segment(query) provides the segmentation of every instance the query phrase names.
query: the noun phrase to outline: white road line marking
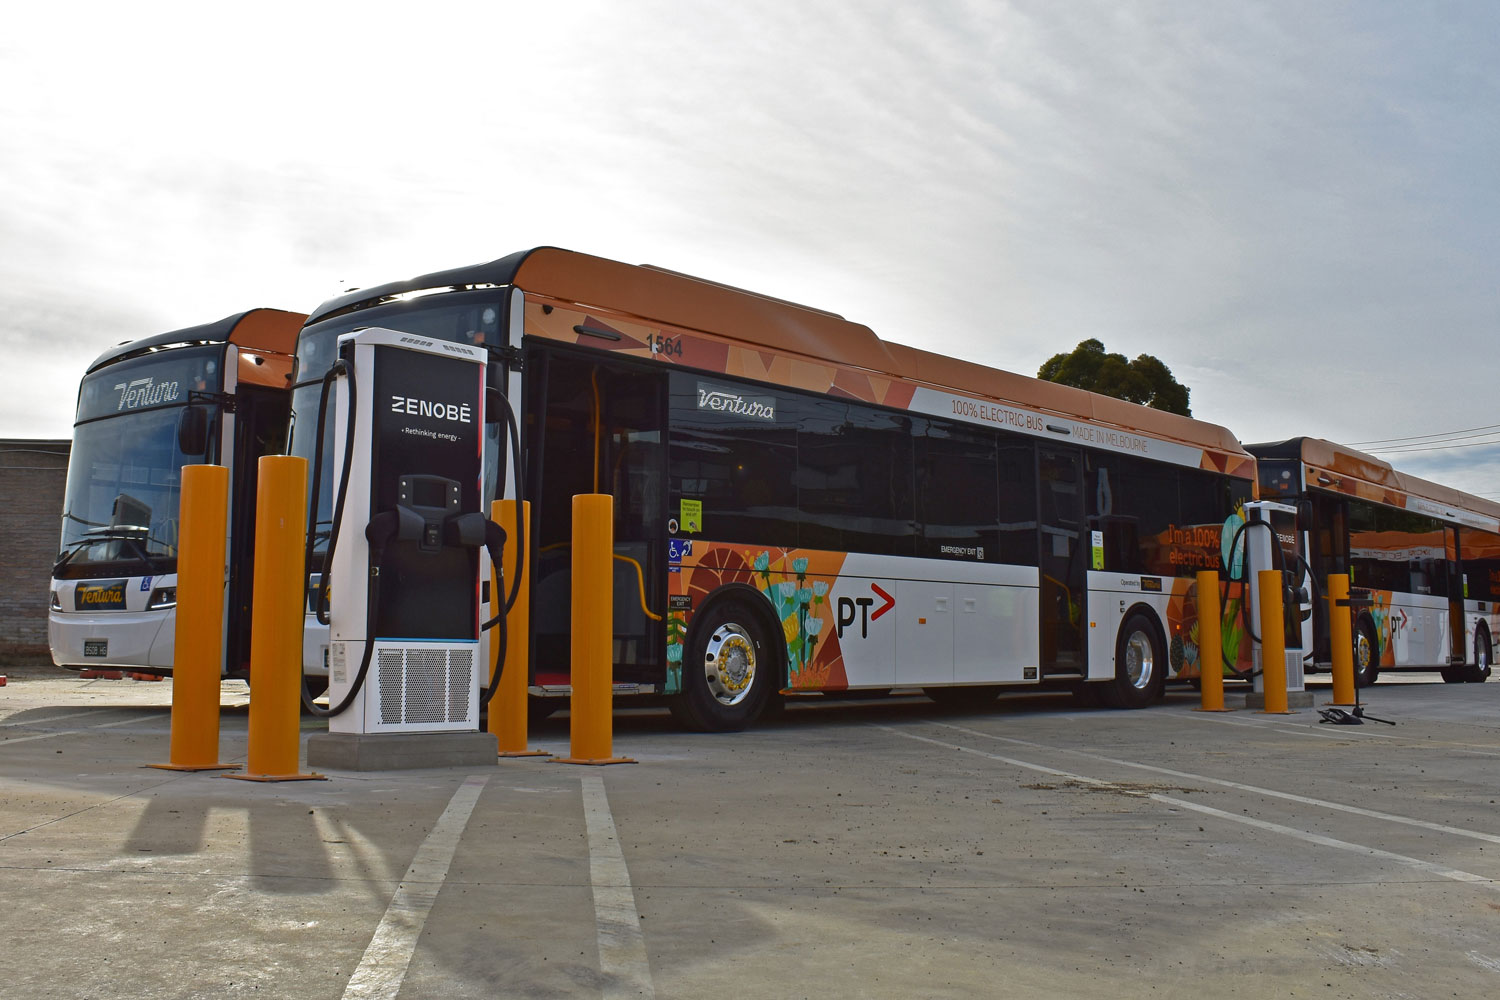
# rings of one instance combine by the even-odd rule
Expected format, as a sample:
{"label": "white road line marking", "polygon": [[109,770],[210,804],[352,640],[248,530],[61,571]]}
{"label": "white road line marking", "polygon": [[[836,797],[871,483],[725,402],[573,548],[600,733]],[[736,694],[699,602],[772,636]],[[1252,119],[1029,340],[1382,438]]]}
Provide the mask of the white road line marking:
{"label": "white road line marking", "polygon": [[463,831],[489,777],[476,774],[465,779],[418,850],[342,995],[347,998],[395,998],[399,993],[421,932],[445,880]]}
{"label": "white road line marking", "polygon": [[69,735],[76,735],[89,732],[96,729],[110,728],[158,718],[159,714],[137,716],[114,722],[104,723],[89,727],[65,730],[49,733],[11,738],[0,740],[0,746],[7,746],[20,743]]}
{"label": "white road line marking", "polygon": [[1253,728],[1282,732],[1292,735],[1319,736],[1327,738],[1340,738],[1349,739],[1360,738],[1402,740],[1408,738],[1400,735],[1377,732],[1362,727],[1357,730],[1352,727],[1340,727],[1341,732],[1337,734],[1314,729],[1300,730],[1285,728],[1286,724],[1282,721],[1281,728],[1272,728],[1281,720],[1267,716],[1264,722],[1241,721],[1227,718],[1210,713],[1198,713],[1180,712],[1179,717],[1195,721]]}
{"label": "white road line marking", "polygon": [[[1305,728],[1301,729],[1291,728],[1287,726],[1267,726],[1265,731],[1280,733],[1348,742],[1348,738],[1334,730]],[[1391,738],[1401,738],[1375,733],[1369,733],[1364,735],[1390,739]]]}
{"label": "white road line marking", "polygon": [[92,709],[39,719],[30,719],[22,721],[15,721],[0,723],[0,727],[44,725],[53,722],[76,717],[95,714],[104,711],[110,711],[106,709]]}
{"label": "white road line marking", "polygon": [[[1426,861],[1364,845],[1354,843],[1243,815],[1237,815],[1196,803],[1157,793],[1147,793],[1146,797],[1159,802],[1239,824],[1253,827],[1321,846],[1350,852],[1366,857],[1376,857],[1441,877],[1500,891],[1500,881]],[[1044,766],[906,732],[891,727],[879,726],[880,728],[899,736],[918,741],[1090,785],[1107,786],[1112,782]]]}
{"label": "white road line marking", "polygon": [[1306,805],[1420,828],[1447,834],[1500,844],[1500,835],[1444,825],[1407,816],[1389,813],[1203,775],[1108,757],[1090,752],[1064,748],[1057,748],[1006,737],[996,736],[954,725],[939,723],[944,726],[977,737],[1044,750],[1074,755],[1115,765],[1143,770],[1175,778],[1211,784]]}
{"label": "white road line marking", "polygon": [[581,779],[590,858],[590,872],[596,917],[600,970],[605,1000],[629,997],[650,999],[655,997],[646,948],[627,867],[619,843],[601,776],[587,775]]}

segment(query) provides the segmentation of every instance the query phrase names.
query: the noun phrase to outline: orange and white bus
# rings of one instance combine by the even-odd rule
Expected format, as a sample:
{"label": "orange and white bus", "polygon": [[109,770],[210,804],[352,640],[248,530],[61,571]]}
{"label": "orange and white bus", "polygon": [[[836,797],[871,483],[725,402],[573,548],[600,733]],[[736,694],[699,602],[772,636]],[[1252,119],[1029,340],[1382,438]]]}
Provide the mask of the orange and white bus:
{"label": "orange and white bus", "polygon": [[[1382,460],[1330,441],[1307,437],[1247,447],[1258,459],[1261,498],[1301,504],[1310,517],[1303,543],[1316,581],[1321,587],[1329,574],[1349,573],[1356,605],[1353,636],[1356,684],[1373,684],[1381,671],[1440,671],[1445,682],[1483,682],[1491,672],[1494,630],[1500,623],[1500,504],[1402,473]],[[1313,665],[1327,669],[1331,659],[1325,602],[1313,602]]]}
{"label": "orange and white bus", "polygon": [[[532,502],[530,690],[539,699],[569,692],[570,497],[593,491],[614,495],[614,675],[616,691],[666,695],[676,714],[693,728],[734,729],[752,722],[779,694],[923,688],[936,699],[981,702],[1008,687],[1069,686],[1124,707],[1150,704],[1168,679],[1199,675],[1193,576],[1220,565],[1224,524],[1236,525],[1255,482],[1255,461],[1223,427],[892,343],[840,316],[662,269],[543,247],[485,263],[353,292],[316,308],[300,337],[292,453],[313,456],[319,388],[340,334],[367,326],[487,346],[492,380],[516,406],[522,428],[522,470],[503,479]],[[1225,582],[1225,650],[1203,659],[1245,666],[1237,584]],[[309,619],[305,668],[320,669],[327,635]],[[333,464],[325,459],[324,501],[309,523],[329,522]]]}
{"label": "orange and white bus", "polygon": [[55,664],[72,668],[105,666],[146,673],[171,674],[174,657],[177,533],[182,465],[218,463],[230,468],[229,577],[226,583],[225,674],[244,677],[248,670],[253,531],[258,458],[285,450],[294,344],[305,315],[273,309],[256,309],[214,322],[111,347],[89,365],[80,386],[62,517],[61,550],[52,574],[48,638]]}

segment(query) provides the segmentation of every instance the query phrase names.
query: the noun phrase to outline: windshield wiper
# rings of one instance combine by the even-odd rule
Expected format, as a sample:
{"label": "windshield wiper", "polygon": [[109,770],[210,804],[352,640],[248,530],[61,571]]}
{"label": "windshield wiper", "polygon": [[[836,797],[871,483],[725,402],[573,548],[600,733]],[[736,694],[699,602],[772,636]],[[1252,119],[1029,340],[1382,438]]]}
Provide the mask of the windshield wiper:
{"label": "windshield wiper", "polygon": [[85,536],[68,544],[54,564],[53,573],[55,574],[72,560],[77,553],[87,546],[108,541],[121,541],[127,543],[141,563],[146,567],[146,575],[155,575],[157,571],[155,565],[140,540],[143,533],[150,542],[149,528],[135,525],[106,525],[85,532]]}

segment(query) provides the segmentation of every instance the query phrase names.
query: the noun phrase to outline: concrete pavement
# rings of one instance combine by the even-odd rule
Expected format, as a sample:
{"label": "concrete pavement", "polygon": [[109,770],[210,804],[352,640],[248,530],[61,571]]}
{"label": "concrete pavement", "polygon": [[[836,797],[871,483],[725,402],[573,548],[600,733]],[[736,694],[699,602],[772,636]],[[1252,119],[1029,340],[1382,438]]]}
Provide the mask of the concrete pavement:
{"label": "concrete pavement", "polygon": [[[46,667],[10,672],[0,697],[0,996],[13,997],[383,996],[418,997],[1032,997],[1482,997],[1500,994],[1500,780],[1500,684],[1382,683],[1367,693],[1370,709],[1398,726],[1328,727],[1311,710],[1288,716],[1195,713],[1191,691],[1147,712],[1082,711],[1060,695],[1010,696],[979,712],[945,712],[923,698],[795,705],[780,723],[737,735],[680,733],[664,711],[621,712],[614,748],[641,763],[594,770],[523,758],[483,769],[331,774],[331,781],[262,785],[142,768],[167,757],[170,682],[84,681]],[[225,684],[222,758],[244,760],[246,722],[243,685]],[[565,752],[568,725],[562,716],[533,729],[533,745]]]}

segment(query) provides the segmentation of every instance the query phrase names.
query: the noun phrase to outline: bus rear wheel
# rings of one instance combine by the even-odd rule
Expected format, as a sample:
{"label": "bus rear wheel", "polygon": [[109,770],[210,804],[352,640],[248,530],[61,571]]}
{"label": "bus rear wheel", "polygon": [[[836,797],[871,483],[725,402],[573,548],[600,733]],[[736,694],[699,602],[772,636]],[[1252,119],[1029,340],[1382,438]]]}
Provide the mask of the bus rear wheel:
{"label": "bus rear wheel", "polygon": [[1164,693],[1167,658],[1160,636],[1152,621],[1144,614],[1138,612],[1128,616],[1117,637],[1115,680],[1099,687],[1099,693],[1107,705],[1115,708],[1136,709],[1146,707],[1162,698]]}
{"label": "bus rear wheel", "polygon": [[694,622],[682,663],[682,693],[669,700],[669,708],[680,723],[693,730],[722,732],[742,730],[760,715],[776,686],[778,660],[761,617],[743,599],[728,598],[713,605]]}
{"label": "bus rear wheel", "polygon": [[1355,625],[1353,661],[1354,671],[1354,680],[1356,687],[1367,687],[1374,684],[1379,675],[1378,647],[1373,626],[1369,620],[1361,617]]}
{"label": "bus rear wheel", "polygon": [[1466,679],[1470,682],[1483,683],[1488,679],[1491,673],[1492,653],[1491,640],[1487,630],[1482,625],[1476,629],[1475,640],[1475,655],[1474,664],[1468,668]]}

